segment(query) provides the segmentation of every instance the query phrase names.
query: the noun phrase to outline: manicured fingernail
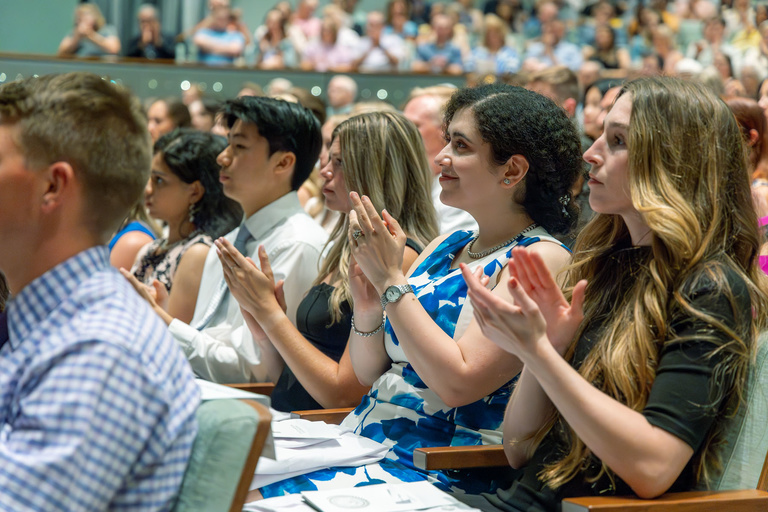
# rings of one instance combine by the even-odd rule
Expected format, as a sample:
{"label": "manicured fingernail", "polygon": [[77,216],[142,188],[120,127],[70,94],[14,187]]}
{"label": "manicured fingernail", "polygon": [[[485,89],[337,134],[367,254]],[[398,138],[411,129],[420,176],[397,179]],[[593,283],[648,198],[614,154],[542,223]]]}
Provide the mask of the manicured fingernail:
{"label": "manicured fingernail", "polygon": [[519,285],[518,281],[514,278],[511,278],[510,281],[510,287],[515,288],[517,288]]}

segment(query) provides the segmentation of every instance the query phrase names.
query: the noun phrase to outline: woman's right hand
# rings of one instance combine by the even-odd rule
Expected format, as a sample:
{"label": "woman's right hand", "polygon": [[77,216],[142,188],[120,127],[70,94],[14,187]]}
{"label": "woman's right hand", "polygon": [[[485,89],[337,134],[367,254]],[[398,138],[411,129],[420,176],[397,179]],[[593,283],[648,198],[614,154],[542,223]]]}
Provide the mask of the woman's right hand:
{"label": "woman's right hand", "polygon": [[572,293],[572,303],[569,304],[541,256],[522,247],[517,247],[512,250],[512,257],[509,262],[509,268],[511,277],[515,278],[524,291],[537,305],[547,325],[547,337],[560,354],[564,355],[584,317],[583,306],[587,280],[581,280],[575,286]]}

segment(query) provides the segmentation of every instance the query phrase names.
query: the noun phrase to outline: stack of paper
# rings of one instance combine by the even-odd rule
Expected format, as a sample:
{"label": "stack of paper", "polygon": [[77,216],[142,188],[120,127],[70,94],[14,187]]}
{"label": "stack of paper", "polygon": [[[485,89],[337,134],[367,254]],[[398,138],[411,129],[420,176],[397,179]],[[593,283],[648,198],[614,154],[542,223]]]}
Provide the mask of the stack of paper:
{"label": "stack of paper", "polygon": [[275,460],[260,458],[250,489],[255,489],[284,479],[308,473],[315,470],[338,466],[359,466],[376,462],[382,459],[389,450],[386,446],[372,440],[357,435],[338,425],[327,424],[323,422],[298,419],[290,419],[272,423],[272,433],[275,445]]}
{"label": "stack of paper", "polygon": [[306,491],[298,495],[283,496],[246,504],[244,511],[253,512],[335,512],[348,512],[352,511],[367,512],[466,512],[479,510],[461,502],[452,496],[438,489],[427,481],[397,484],[384,484],[320,491]]}
{"label": "stack of paper", "polygon": [[201,392],[201,400],[204,401],[222,399],[249,399],[254,400],[268,407],[271,405],[270,397],[266,395],[254,393],[207,381],[203,379],[197,378],[196,382]]}

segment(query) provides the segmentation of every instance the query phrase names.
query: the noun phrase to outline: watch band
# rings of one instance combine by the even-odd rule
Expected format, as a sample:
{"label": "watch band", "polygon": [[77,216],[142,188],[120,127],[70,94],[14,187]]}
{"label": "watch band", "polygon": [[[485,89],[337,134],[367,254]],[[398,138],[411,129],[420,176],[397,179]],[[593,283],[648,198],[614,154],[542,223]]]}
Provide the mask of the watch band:
{"label": "watch band", "polygon": [[[397,302],[401,299],[404,294],[409,293],[414,293],[412,287],[408,284],[404,284],[400,285],[394,285],[390,286],[385,290],[380,299],[382,310],[385,310],[387,305],[390,303]],[[391,300],[388,296],[388,294],[392,296]]]}

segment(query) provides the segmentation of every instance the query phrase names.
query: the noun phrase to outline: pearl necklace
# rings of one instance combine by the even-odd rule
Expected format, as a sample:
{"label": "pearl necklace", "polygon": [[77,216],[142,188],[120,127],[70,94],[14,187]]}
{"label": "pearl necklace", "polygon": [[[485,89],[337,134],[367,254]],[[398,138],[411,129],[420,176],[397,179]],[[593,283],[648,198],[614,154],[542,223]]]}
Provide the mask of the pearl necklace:
{"label": "pearl necklace", "polygon": [[535,229],[539,225],[533,223],[513,237],[491,248],[484,251],[475,253],[471,250],[479,235],[475,235],[471,240],[467,246],[467,254],[473,259],[479,259],[491,254],[496,251],[506,246],[522,235]]}

